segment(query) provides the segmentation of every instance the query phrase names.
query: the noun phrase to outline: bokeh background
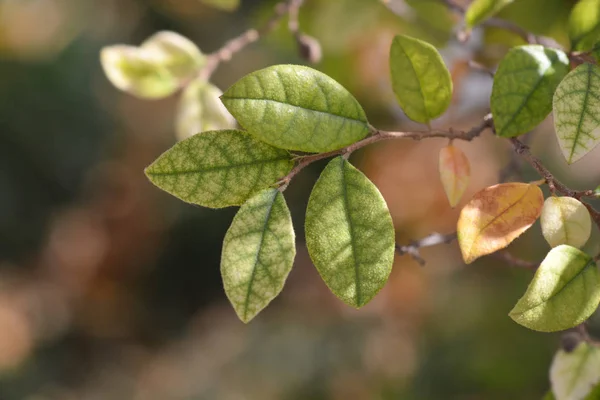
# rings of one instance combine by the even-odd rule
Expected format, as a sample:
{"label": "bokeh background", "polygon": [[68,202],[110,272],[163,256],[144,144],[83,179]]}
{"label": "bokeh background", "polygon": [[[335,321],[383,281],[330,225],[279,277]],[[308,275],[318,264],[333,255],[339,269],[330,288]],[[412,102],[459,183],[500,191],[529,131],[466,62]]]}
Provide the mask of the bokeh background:
{"label": "bokeh background", "polygon": [[[524,291],[532,274],[489,256],[464,267],[455,243],[422,250],[427,263],[423,268],[408,256],[397,257],[389,283],[369,305],[358,311],[345,306],[328,291],[310,261],[303,242],[303,218],[309,191],[325,163],[313,165],[294,180],[286,193],[299,240],[295,265],[282,294],[248,326],[239,321],[227,302],[218,272],[222,239],[236,209],[213,210],[187,205],[153,187],[143,175],[143,168],[175,142],[174,123],[177,95],[161,101],[142,101],[117,91],[104,77],[98,60],[101,47],[115,43],[138,44],[158,30],[171,29],[192,38],[205,53],[216,50],[227,40],[267,19],[275,2],[243,0],[241,9],[229,14],[204,6],[197,0],[0,0],[0,400],[401,399],[538,399],[548,389],[548,369],[560,335],[531,332],[517,325],[506,315]],[[405,33],[430,41],[440,49],[454,77],[455,97],[451,110],[433,126],[468,128],[478,123],[489,107],[490,75],[468,66],[470,58],[492,68],[511,45],[521,43],[516,35],[494,29],[476,29],[467,44],[458,43],[454,34],[462,22],[433,0],[389,1],[387,7],[375,0],[307,0],[301,14],[302,30],[320,40],[325,57],[317,67],[345,85],[363,104],[373,125],[389,129],[423,128],[408,121],[396,104],[389,85],[387,52],[394,34]],[[446,140],[384,142],[354,154],[352,159],[379,187],[388,203],[401,245],[435,232],[452,233],[460,209],[449,208],[438,177],[437,156]],[[246,73],[276,63],[304,63],[284,26],[219,68],[212,81],[224,90]],[[508,144],[487,133],[471,143],[457,143],[469,157],[474,172],[466,200],[477,190],[497,182],[508,171],[515,179],[539,179],[525,164],[519,172],[504,169],[511,161]],[[600,182],[598,150],[569,168],[560,156],[550,119],[525,138],[556,176],[575,188],[595,188]],[[574,0],[518,0],[501,15],[534,32],[566,42],[565,22]],[[508,249],[526,260],[540,261],[549,249],[536,225]],[[595,254],[600,250],[600,239],[596,230],[586,248]],[[600,334],[600,316],[591,319],[590,332]]]}

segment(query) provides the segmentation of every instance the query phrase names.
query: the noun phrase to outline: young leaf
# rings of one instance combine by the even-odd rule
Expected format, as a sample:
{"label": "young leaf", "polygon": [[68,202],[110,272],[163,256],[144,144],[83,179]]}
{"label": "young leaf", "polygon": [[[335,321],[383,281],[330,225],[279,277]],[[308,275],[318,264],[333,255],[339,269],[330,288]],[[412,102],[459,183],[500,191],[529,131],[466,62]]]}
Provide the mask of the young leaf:
{"label": "young leaf", "polygon": [[493,16],[503,8],[515,0],[474,0],[469,6],[465,14],[465,21],[468,29],[476,25]]}
{"label": "young leaf", "polygon": [[369,126],[364,112],[357,100],[341,85],[323,73],[307,67],[292,65],[277,65],[254,72],[244,77],[227,90],[221,97],[224,104],[241,125],[257,138],[278,148],[311,152],[326,152],[342,148],[363,138],[369,133]]}
{"label": "young leaf", "polygon": [[146,168],[145,173],[153,184],[184,201],[212,208],[219,208],[242,204],[255,193],[272,185],[287,174],[294,166],[289,153],[256,140],[244,132],[235,130],[209,131],[199,135],[195,135],[178,143],[159,157],[153,164]]}
{"label": "young leaf", "polygon": [[392,85],[393,90],[400,105],[408,117],[416,122],[427,123],[443,114],[450,104],[452,96],[452,82],[450,74],[437,50],[431,44],[403,35],[398,35],[393,40],[390,51],[390,66]]}
{"label": "young leaf", "polygon": [[582,341],[572,352],[566,352],[563,350],[559,350],[554,357],[550,370],[550,378],[552,390],[555,396],[556,400],[577,400],[584,399],[597,400],[599,397],[590,397],[592,390],[600,381],[600,349],[597,347]]}
{"label": "young leaf", "polygon": [[290,213],[282,193],[276,189],[267,189],[260,192],[243,204],[237,213],[224,239],[221,262],[221,270],[225,291],[239,318],[247,323],[271,302],[282,290],[286,279],[292,267],[296,251],[295,246],[295,237]]}
{"label": "young leaf", "polygon": [[596,42],[600,39],[600,0],[580,0],[572,10],[568,20],[569,35],[573,49],[583,51],[591,49]]}
{"label": "young leaf", "polygon": [[179,141],[204,131],[226,129],[233,129],[236,125],[236,121],[220,101],[219,96],[223,94],[218,88],[210,83],[198,79],[190,83],[182,94],[178,107],[176,115],[176,133]]}
{"label": "young leaf", "polygon": [[598,110],[600,106],[600,68],[592,64],[582,64],[568,74],[558,87],[554,96],[554,121],[555,129],[563,155],[569,164],[578,160],[594,148],[600,141],[600,116],[598,116]]}
{"label": "young leaf", "polygon": [[458,241],[464,260],[467,264],[484,255],[490,254],[507,246],[529,228],[539,217],[542,209],[544,200],[542,192],[536,184],[516,183],[504,183],[492,186],[482,190],[475,194],[469,203],[462,209],[457,226]]}
{"label": "young leaf", "polygon": [[600,302],[600,276],[597,266],[592,257],[573,247],[566,245],[560,245],[549,252],[536,272],[534,277],[522,298],[517,303],[509,315],[513,320],[521,325],[533,330],[545,332],[551,332],[564,330],[574,327],[588,319],[597,308]]}
{"label": "young leaf", "polygon": [[140,45],[141,51],[147,54],[158,64],[163,66],[174,76],[178,79],[184,79],[188,78],[199,71],[205,64],[206,58],[192,41],[185,37],[177,33],[169,31],[162,31],[153,35]]}
{"label": "young leaf", "polygon": [[496,131],[499,136],[512,137],[528,132],[542,122],[552,110],[552,98],[559,83],[567,74],[569,70],[569,61],[565,53],[559,50],[551,49],[536,45],[527,45],[513,48],[507,54],[501,62],[495,75],[491,97],[491,107]]}
{"label": "young leaf", "polygon": [[443,186],[451,207],[455,207],[457,205],[469,184],[470,176],[470,166],[469,161],[465,154],[458,148],[452,145],[448,145],[440,150],[439,157],[439,170],[440,176]]}
{"label": "young leaf", "polygon": [[162,65],[147,52],[141,51],[138,47],[122,45],[116,45],[103,48],[101,52],[101,62],[104,72],[111,83],[118,89],[138,97],[148,99],[156,99],[168,96],[175,92],[179,86],[178,80]]}
{"label": "young leaf", "polygon": [[199,0],[203,3],[210,6],[226,11],[233,11],[239,7],[240,1],[241,0]]}
{"label": "young leaf", "polygon": [[575,198],[569,197],[551,197],[547,198],[542,209],[541,220],[542,234],[551,247],[555,247],[562,244],[566,244],[578,248],[582,247],[587,241],[591,233],[591,218],[589,213],[585,206]]}
{"label": "young leaf", "polygon": [[333,293],[347,304],[358,308],[368,303],[385,284],[390,274],[394,258],[395,247],[394,230],[391,217],[385,201],[374,184],[341,156],[330,161],[315,185],[308,203],[305,226],[306,244],[311,258],[324,281]]}

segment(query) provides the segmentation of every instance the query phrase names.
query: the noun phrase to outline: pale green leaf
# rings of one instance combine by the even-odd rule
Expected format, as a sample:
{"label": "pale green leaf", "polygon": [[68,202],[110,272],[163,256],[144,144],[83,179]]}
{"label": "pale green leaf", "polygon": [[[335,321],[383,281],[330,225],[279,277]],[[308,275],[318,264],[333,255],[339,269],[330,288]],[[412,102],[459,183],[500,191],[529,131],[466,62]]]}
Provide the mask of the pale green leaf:
{"label": "pale green leaf", "polygon": [[560,147],[563,154],[568,163],[576,162],[594,148],[600,141],[600,116],[597,112],[600,108],[600,68],[592,64],[582,64],[568,74],[558,87],[555,94],[553,103],[554,111],[554,124]]}
{"label": "pale green leaf", "polygon": [[450,104],[452,96],[452,82],[450,74],[437,50],[431,44],[403,35],[394,37],[390,51],[390,66],[392,87],[397,99],[403,110],[410,119],[423,123],[427,123],[444,113]]}
{"label": "pale green leaf", "polygon": [[296,251],[295,246],[295,237],[290,213],[282,193],[276,189],[268,189],[260,192],[243,204],[237,213],[224,239],[221,261],[221,271],[225,291],[239,318],[244,322],[248,322],[270,303],[281,291],[292,267]]}
{"label": "pale green leaf", "polygon": [[177,137],[180,141],[203,131],[227,129],[235,128],[237,122],[224,106],[218,97],[223,94],[218,87],[199,79],[192,82],[187,86],[180,99],[177,110],[175,123]]}
{"label": "pale green leaf", "polygon": [[238,122],[254,136],[263,141],[279,148],[309,152],[326,152],[342,148],[363,138],[369,133],[369,126],[364,112],[357,100],[341,85],[323,73],[307,67],[292,65],[277,65],[254,72],[244,77],[227,90],[221,98],[225,105]]}
{"label": "pale green leaf", "polygon": [[590,236],[591,232],[592,223],[590,215],[586,207],[577,199],[570,197],[560,197],[550,196],[545,202],[542,210],[541,219],[542,234],[551,247],[555,247],[562,244],[566,244],[575,247],[580,248],[586,243]]}
{"label": "pale green leaf", "polygon": [[289,153],[256,140],[244,132],[235,130],[224,130],[207,132],[193,136],[178,143],[163,154],[145,170],[147,177],[158,187],[184,201],[207,207],[218,208],[242,204],[255,193],[271,186],[288,173],[293,165]]}
{"label": "pale green leaf", "polygon": [[324,281],[333,293],[347,304],[358,308],[369,302],[385,284],[391,271],[395,249],[394,229],[391,217],[385,201],[374,184],[358,170],[340,156],[330,161],[315,185],[309,200],[306,215],[305,227],[307,247],[311,258]]}
{"label": "pale green leaf", "polygon": [[585,342],[581,342],[572,352],[558,351],[553,360],[550,370],[550,378],[552,389],[556,400],[585,400],[592,390],[600,381],[600,349]]}
{"label": "pale green leaf", "polygon": [[123,45],[114,45],[102,49],[101,54],[101,62],[104,72],[111,83],[117,88],[138,97],[148,99],[156,99],[168,96],[175,92],[179,87],[179,83],[176,77],[171,74],[165,66],[161,65],[149,52],[141,51],[138,47]]}
{"label": "pale green leaf", "polygon": [[515,0],[474,0],[469,6],[465,14],[465,21],[468,28],[471,28],[476,25],[493,16],[503,8]]}
{"label": "pale green leaf", "polygon": [[206,58],[192,41],[185,37],[177,33],[169,31],[162,31],[153,35],[141,44],[140,49],[158,64],[163,66],[174,76],[178,79],[186,79],[195,74],[206,64]]}
{"label": "pale green leaf", "polygon": [[597,308],[600,301],[600,275],[595,262],[590,256],[575,248],[567,245],[560,245],[549,252],[538,269],[525,294],[518,302],[510,313],[510,317],[518,323],[530,329],[545,332],[550,332],[564,330],[574,327],[588,319]]}
{"label": "pale green leaf", "polygon": [[499,136],[512,137],[523,134],[533,129],[545,119],[552,109],[552,99],[557,86],[569,71],[569,60],[565,53],[559,50],[546,48],[539,45],[527,45],[513,48],[507,54],[501,62],[495,75],[491,97],[491,107],[496,131]]}
{"label": "pale green leaf", "polygon": [[229,11],[233,11],[239,7],[240,1],[241,0],[200,0],[201,2],[205,4],[222,10]]}
{"label": "pale green leaf", "polygon": [[600,39],[600,0],[580,0],[571,11],[568,24],[571,43],[574,50],[590,50],[596,42]]}

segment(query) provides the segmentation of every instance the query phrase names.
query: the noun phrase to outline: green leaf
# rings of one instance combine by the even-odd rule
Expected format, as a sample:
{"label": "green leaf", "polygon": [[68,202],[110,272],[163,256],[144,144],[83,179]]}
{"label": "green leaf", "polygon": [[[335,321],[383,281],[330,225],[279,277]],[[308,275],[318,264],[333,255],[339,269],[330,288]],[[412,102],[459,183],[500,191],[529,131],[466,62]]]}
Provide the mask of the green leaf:
{"label": "green leaf", "polygon": [[364,112],[357,100],[341,85],[323,73],[307,67],[292,65],[277,65],[254,72],[244,77],[227,90],[221,98],[226,107],[242,126],[257,138],[279,148],[309,152],[326,152],[342,148],[363,138],[369,133],[369,126]]}
{"label": "green leaf", "polygon": [[569,35],[573,49],[581,51],[589,50],[600,38],[600,0],[580,0],[571,11],[568,24],[569,31]]}
{"label": "green leaf", "polygon": [[394,258],[395,247],[394,230],[391,217],[385,201],[374,184],[358,170],[341,157],[337,157],[329,162],[314,187],[308,203],[305,225],[306,243],[311,258],[324,281],[333,293],[347,304],[358,308],[369,302],[385,284],[390,274]]}
{"label": "green leaf", "polygon": [[268,189],[260,192],[243,204],[237,213],[224,239],[221,262],[221,270],[225,291],[239,318],[247,323],[271,302],[282,290],[287,277],[291,270],[296,252],[295,245],[295,237],[290,213],[282,193],[276,189]]}
{"label": "green leaf", "polygon": [[204,131],[236,128],[236,122],[233,117],[223,105],[219,98],[222,94],[219,88],[203,80],[197,79],[188,85],[182,95],[179,102],[176,115],[176,133],[179,141]]}
{"label": "green leaf", "polygon": [[491,108],[497,135],[505,137],[514,137],[530,131],[545,119],[552,109],[552,98],[559,83],[567,75],[569,68],[569,61],[565,53],[559,50],[551,49],[536,45],[518,46],[510,50],[501,62],[494,78],[491,100]]}
{"label": "green leaf", "polygon": [[199,0],[203,3],[210,6],[223,10],[228,11],[232,11],[236,10],[239,6],[240,2],[240,0]]}
{"label": "green leaf", "polygon": [[185,79],[197,73],[206,64],[206,58],[192,41],[185,37],[177,33],[169,31],[162,31],[153,35],[141,44],[140,50],[147,54],[157,63],[163,66],[174,76],[178,79]]}
{"label": "green leaf", "polygon": [[101,64],[108,79],[116,88],[140,98],[149,99],[156,99],[168,96],[175,92],[179,87],[179,82],[166,68],[154,59],[150,53],[143,51],[136,47],[123,45],[114,45],[102,49],[101,54]]}
{"label": "green leaf", "polygon": [[585,342],[581,342],[572,352],[558,351],[553,360],[550,370],[550,379],[553,393],[554,393],[556,400],[576,400],[583,399],[590,395],[592,390],[600,381],[600,349]]}
{"label": "green leaf", "polygon": [[287,152],[257,141],[244,132],[235,130],[209,131],[199,135],[195,135],[178,143],[163,154],[145,170],[146,176],[158,187],[184,201],[207,207],[218,208],[242,204],[255,193],[274,184],[291,170],[293,163],[290,156]]}
{"label": "green leaf", "polygon": [[582,64],[568,74],[558,87],[553,99],[555,130],[562,153],[569,164],[577,161],[594,148],[600,141],[600,117],[598,113],[600,106],[600,68],[592,64]]}
{"label": "green leaf", "polygon": [[498,12],[507,5],[513,2],[515,0],[474,0],[469,6],[465,15],[465,21],[468,28],[471,28],[489,18]]}
{"label": "green leaf", "polygon": [[437,50],[431,44],[403,35],[399,35],[394,38],[390,51],[390,66],[392,87],[399,103],[408,117],[416,122],[427,123],[443,114],[450,104],[452,96],[452,82],[450,74]]}
{"label": "green leaf", "polygon": [[541,220],[542,234],[551,247],[555,247],[562,244],[566,244],[580,249],[586,243],[590,236],[591,232],[592,223],[590,215],[586,207],[578,200],[574,198],[565,196],[563,197],[552,196],[547,198],[542,209]]}
{"label": "green leaf", "polygon": [[567,245],[560,245],[549,252],[538,269],[525,294],[518,302],[510,313],[510,317],[516,322],[530,329],[545,332],[559,331],[571,328],[587,320],[597,308],[600,301],[600,276],[595,262],[590,256],[575,248]]}
{"label": "green leaf", "polygon": [[585,398],[585,400],[596,400],[600,399],[600,384],[597,384],[590,392]]}

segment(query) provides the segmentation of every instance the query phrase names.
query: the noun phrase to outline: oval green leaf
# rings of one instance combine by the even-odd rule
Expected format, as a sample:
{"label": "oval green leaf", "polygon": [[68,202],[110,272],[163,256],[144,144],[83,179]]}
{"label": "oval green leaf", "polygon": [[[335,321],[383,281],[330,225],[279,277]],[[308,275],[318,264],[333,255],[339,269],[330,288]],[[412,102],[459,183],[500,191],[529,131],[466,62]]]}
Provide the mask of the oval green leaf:
{"label": "oval green leaf", "polygon": [[556,400],[597,399],[599,397],[589,397],[596,384],[600,383],[600,348],[589,344],[585,342],[581,342],[572,352],[567,352],[563,350],[559,350],[554,357],[550,370],[550,378],[552,390]]}
{"label": "oval green leaf", "polygon": [[525,133],[533,129],[546,118],[552,109],[552,99],[556,88],[569,71],[569,63],[568,58],[564,52],[537,45],[527,45],[512,48],[500,63],[498,70],[495,75],[491,97],[491,107],[496,131],[499,136],[508,137],[514,137]]}
{"label": "oval green leaf", "polygon": [[596,42],[600,39],[600,0],[580,0],[571,11],[568,23],[569,36],[574,50],[585,51],[591,49]]}
{"label": "oval green leaf", "polygon": [[598,307],[600,300],[600,276],[597,266],[592,257],[573,247],[566,245],[560,245],[549,252],[538,269],[525,294],[517,303],[510,313],[510,317],[516,322],[530,329],[545,332],[551,332],[564,330],[574,327],[588,319]]}
{"label": "oval green leaf", "polygon": [[439,53],[432,45],[417,39],[403,35],[398,35],[393,40],[390,51],[390,65],[392,88],[400,105],[407,116],[416,122],[427,123],[443,114],[449,106],[452,98],[452,82],[450,74]]}
{"label": "oval green leaf", "polygon": [[311,258],[324,281],[333,293],[347,304],[358,308],[369,302],[386,283],[392,268],[395,249],[394,229],[389,211],[384,199],[375,185],[362,173],[341,157],[336,157],[327,165],[314,187],[308,203],[305,225],[306,243]]}
{"label": "oval green leaf", "polygon": [[169,31],[162,31],[153,35],[143,42],[139,49],[147,54],[157,63],[165,67],[171,74],[179,79],[185,79],[197,73],[206,64],[206,58],[195,44],[189,39],[175,32]]}
{"label": "oval green leaf", "polygon": [[468,28],[471,28],[494,15],[506,6],[515,0],[474,0],[469,6],[465,14],[465,21]]}
{"label": "oval green leaf", "polygon": [[234,118],[223,105],[219,98],[222,94],[221,90],[215,86],[203,80],[198,79],[190,83],[182,94],[178,106],[175,119],[177,139],[182,140],[204,131],[227,129],[235,128],[236,122]]}
{"label": "oval green leaf", "polygon": [[369,133],[369,126],[364,112],[357,100],[341,85],[323,73],[307,67],[292,65],[277,65],[254,72],[244,77],[227,90],[221,98],[226,107],[242,126],[258,139],[279,148],[309,152],[326,152],[342,148],[363,138]]}
{"label": "oval green leaf", "polygon": [[551,247],[555,247],[562,244],[566,244],[580,249],[587,241],[590,238],[592,223],[590,215],[586,207],[577,199],[570,197],[560,197],[550,196],[544,203],[540,220],[542,231],[544,237]]}
{"label": "oval green leaf", "polygon": [[568,74],[558,87],[553,99],[555,130],[562,153],[569,164],[577,161],[594,148],[600,141],[600,117],[598,113],[600,106],[600,68],[592,64],[582,64]]}
{"label": "oval green leaf", "polygon": [[268,189],[260,192],[243,204],[237,213],[224,239],[221,261],[221,271],[225,291],[239,318],[247,323],[271,302],[281,291],[292,267],[296,251],[295,246],[295,236],[290,213],[282,193],[276,189]]}
{"label": "oval green leaf", "polygon": [[294,165],[289,153],[256,140],[244,132],[235,130],[205,132],[200,135],[195,135],[178,143],[159,157],[153,164],[146,168],[145,173],[153,184],[184,201],[212,208],[219,208],[242,204],[255,193],[271,186],[288,173]]}

